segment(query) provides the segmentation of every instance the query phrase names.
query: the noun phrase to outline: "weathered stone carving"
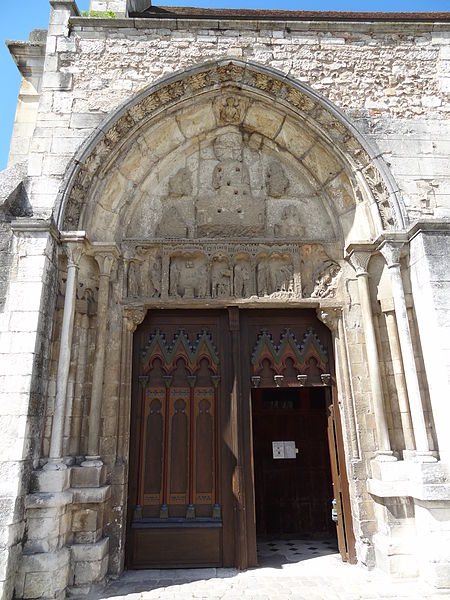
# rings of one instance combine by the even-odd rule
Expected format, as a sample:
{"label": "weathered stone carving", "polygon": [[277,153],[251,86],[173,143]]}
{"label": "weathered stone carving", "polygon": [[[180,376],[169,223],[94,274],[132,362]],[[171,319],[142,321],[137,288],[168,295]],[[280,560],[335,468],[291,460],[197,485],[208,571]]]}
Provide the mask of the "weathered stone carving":
{"label": "weathered stone carving", "polygon": [[278,162],[272,162],[269,166],[266,175],[266,183],[267,191],[270,196],[274,198],[280,198],[284,195],[288,188],[290,183],[288,177],[287,177],[283,168]]}
{"label": "weathered stone carving", "polygon": [[192,179],[192,175],[188,168],[180,168],[176,174],[169,179],[169,195],[174,198],[178,198],[192,194],[193,188]]}
{"label": "weathered stone carving", "polygon": [[275,257],[263,257],[258,263],[257,268],[257,283],[258,295],[263,297],[280,293],[294,294],[294,283],[293,279],[294,271],[293,266],[289,259],[275,256]]}
{"label": "weathered stone carving", "polygon": [[292,203],[283,209],[279,223],[275,224],[274,229],[274,233],[275,237],[285,238],[294,237],[299,238],[303,235],[305,230],[301,223],[300,209]]}
{"label": "weathered stone carving", "polygon": [[320,297],[322,298],[335,296],[338,283],[338,279],[340,272],[340,268],[338,264],[330,261],[330,264],[326,265],[323,271],[318,276],[315,281],[314,289],[311,295],[313,297]]}
{"label": "weathered stone carving", "polygon": [[128,265],[127,278],[127,294],[128,298],[139,298],[143,297],[154,298],[158,298],[161,296],[162,274],[160,257],[149,253],[141,247],[138,247],[135,259],[131,260]]}
{"label": "weathered stone carving", "polygon": [[214,152],[218,162],[213,172],[211,184],[216,193],[200,197],[197,201],[197,234],[213,237],[235,235],[239,236],[263,233],[265,226],[265,202],[254,198],[251,190],[249,170],[243,161],[243,142],[241,133],[236,130],[217,137],[214,143]]}
{"label": "weathered stone carving", "polygon": [[246,298],[251,296],[254,292],[253,280],[254,278],[252,270],[252,266],[248,260],[244,259],[240,259],[234,266],[234,296],[238,298]]}
{"label": "weathered stone carving", "polygon": [[164,211],[160,221],[159,222],[156,231],[157,236],[162,237],[188,238],[188,228],[178,208],[170,204],[165,206],[164,207]]}
{"label": "weathered stone carving", "polygon": [[175,297],[188,299],[199,298],[204,298],[210,296],[209,287],[209,271],[205,256],[199,256],[189,257],[177,256],[170,259],[169,291],[169,295]]}
{"label": "weathered stone carving", "polygon": [[382,223],[385,229],[393,229],[397,224],[397,217],[391,205],[388,191],[386,185],[379,172],[371,163],[364,170],[364,174],[368,181],[378,207]]}
{"label": "weathered stone carving", "polygon": [[227,259],[221,257],[213,260],[211,271],[212,297],[216,298],[231,297],[231,287],[232,271],[229,266]]}
{"label": "weathered stone carving", "polygon": [[127,284],[128,297],[135,298],[140,297],[139,273],[139,268],[135,261],[130,261],[128,268],[128,286]]}
{"label": "weathered stone carving", "polygon": [[128,299],[153,300],[173,298],[184,299],[196,299],[205,298],[222,299],[259,297],[264,298],[301,298],[300,247],[293,244],[282,245],[253,243],[242,244],[234,241],[222,242],[182,241],[184,242],[159,242],[147,245],[135,245],[131,242],[124,242],[123,251],[128,258],[127,281]]}
{"label": "weathered stone carving", "polygon": [[161,261],[158,257],[154,259],[151,256],[143,265],[141,268],[143,288],[143,292],[146,297],[153,298],[159,298],[161,295],[161,279],[162,275],[161,268]]}
{"label": "weathered stone carving", "polygon": [[[239,107],[235,105],[236,101],[242,101],[242,92],[239,88],[241,83],[260,91],[275,100],[279,98],[288,103],[296,110],[311,112],[317,109],[317,102],[287,81],[258,71],[249,65],[243,66],[227,60],[198,71],[179,81],[173,81],[164,88],[156,90],[133,105],[118,119],[98,142],[92,152],[77,167],[69,197],[65,206],[63,229],[74,230],[81,226],[80,217],[84,203],[89,196],[89,189],[94,185],[103,169],[108,167],[110,158],[116,147],[124,142],[135,129],[136,125],[149,120],[160,108],[184,97],[192,97],[193,93],[208,89],[214,85],[224,85],[225,105],[221,105],[223,117],[219,114],[219,118],[223,124],[241,123],[238,118]],[[317,121],[343,152],[352,156],[366,180],[378,205],[384,227],[389,229],[397,225],[398,218],[393,208],[389,193],[380,172],[370,162],[370,158],[359,142],[343,124],[322,108],[318,113]],[[235,95],[231,95],[230,86],[235,86]],[[219,102],[224,102],[222,95]],[[251,101],[244,99],[244,104]]]}
{"label": "weathered stone carving", "polygon": [[304,297],[310,296],[313,297],[333,297],[335,296],[341,269],[339,265],[328,256],[321,244],[306,244],[302,246],[302,273],[303,293]]}
{"label": "weathered stone carving", "polygon": [[242,98],[235,96],[230,96],[218,99],[217,108],[220,123],[223,125],[230,125],[228,124],[238,125],[242,122],[247,106],[247,102]]}

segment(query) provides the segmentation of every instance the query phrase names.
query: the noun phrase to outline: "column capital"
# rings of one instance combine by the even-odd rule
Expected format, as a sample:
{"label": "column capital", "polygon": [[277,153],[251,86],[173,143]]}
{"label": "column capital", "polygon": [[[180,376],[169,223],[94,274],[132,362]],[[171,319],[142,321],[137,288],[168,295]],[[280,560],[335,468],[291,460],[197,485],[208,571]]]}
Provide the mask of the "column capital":
{"label": "column capital", "polygon": [[369,261],[372,255],[372,250],[352,250],[348,256],[347,259],[354,269],[357,277],[368,274],[367,269]]}
{"label": "column capital", "polygon": [[68,259],[68,266],[78,268],[80,261],[82,257],[85,252],[84,243],[75,241],[67,241],[62,244],[63,251],[66,255]]}
{"label": "column capital", "polygon": [[132,333],[136,330],[136,329],[143,321],[147,313],[147,309],[144,307],[125,307],[123,314],[125,321],[127,330]]}
{"label": "column capital", "polygon": [[337,333],[339,325],[339,321],[342,317],[342,309],[339,307],[322,307],[316,309],[316,313],[319,320],[323,322],[333,333]]}
{"label": "column capital", "polygon": [[100,252],[95,254],[94,253],[94,258],[97,263],[99,268],[99,272],[100,276],[109,277],[116,260],[116,255],[112,252]]}
{"label": "column capital", "polygon": [[378,250],[382,255],[385,259],[386,263],[389,268],[395,267],[400,265],[400,260],[402,249],[404,245],[404,242],[397,241],[393,241],[385,240],[378,248]]}

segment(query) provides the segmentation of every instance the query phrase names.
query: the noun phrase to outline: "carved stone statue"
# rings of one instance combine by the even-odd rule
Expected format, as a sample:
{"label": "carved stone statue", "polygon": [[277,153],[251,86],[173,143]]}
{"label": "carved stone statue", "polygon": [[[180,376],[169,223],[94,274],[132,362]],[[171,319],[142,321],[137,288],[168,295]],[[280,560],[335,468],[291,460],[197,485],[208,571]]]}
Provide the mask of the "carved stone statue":
{"label": "carved stone statue", "polygon": [[286,192],[289,186],[289,180],[287,177],[283,168],[279,163],[274,161],[269,166],[266,175],[266,186],[268,195],[274,198],[281,198]]}
{"label": "carved stone statue", "polygon": [[138,267],[134,261],[130,261],[128,268],[128,282],[127,280],[128,297],[139,297],[140,293],[138,275]]}
{"label": "carved stone statue", "polygon": [[171,258],[170,267],[169,292],[170,296],[187,299],[192,298],[204,298],[209,296],[209,269],[204,257],[197,256],[195,257],[179,257]]}
{"label": "carved stone statue", "polygon": [[235,265],[234,270],[234,293],[235,297],[243,298],[251,296],[252,292],[252,270],[251,266],[248,261],[242,260]]}
{"label": "carved stone statue", "polygon": [[250,176],[248,168],[244,161],[242,134],[237,130],[220,135],[216,138],[213,145],[214,152],[217,159],[217,163],[212,174],[211,185],[213,192],[199,197],[196,204],[197,224],[197,233],[202,236],[216,237],[220,236],[227,237],[231,235],[242,236],[261,234],[265,231],[265,204],[263,200],[254,198],[250,183]]}
{"label": "carved stone statue", "polygon": [[175,297],[179,297],[179,287],[181,270],[179,265],[176,260],[172,260],[170,265],[169,288],[169,294]]}
{"label": "carved stone statue", "polygon": [[198,298],[205,298],[210,296],[210,290],[209,292],[210,282],[210,278],[208,266],[206,263],[200,263],[197,268],[198,288]]}
{"label": "carved stone statue", "polygon": [[277,237],[287,238],[292,237],[298,237],[303,235],[305,230],[301,223],[300,211],[297,206],[291,204],[283,209],[280,221],[274,227],[274,235]]}
{"label": "carved stone statue", "polygon": [[148,285],[148,295],[153,298],[154,297],[161,297],[161,260],[157,257],[152,263],[149,274]]}
{"label": "carved stone statue", "polygon": [[218,260],[213,263],[211,272],[212,290],[212,298],[229,297],[231,294],[231,281],[232,273],[226,261]]}
{"label": "carved stone statue", "polygon": [[293,293],[294,289],[294,282],[293,277],[294,273],[294,269],[292,264],[285,264],[280,265],[276,272],[276,291],[289,293]]}
{"label": "carved stone statue", "polygon": [[263,297],[271,294],[270,287],[269,276],[268,263],[266,259],[262,259],[258,264],[257,269],[257,288],[258,296]]}
{"label": "carved stone statue", "polygon": [[243,118],[246,104],[243,99],[231,96],[230,96],[220,101],[218,108],[220,122],[223,124],[233,124],[237,125],[240,124]]}

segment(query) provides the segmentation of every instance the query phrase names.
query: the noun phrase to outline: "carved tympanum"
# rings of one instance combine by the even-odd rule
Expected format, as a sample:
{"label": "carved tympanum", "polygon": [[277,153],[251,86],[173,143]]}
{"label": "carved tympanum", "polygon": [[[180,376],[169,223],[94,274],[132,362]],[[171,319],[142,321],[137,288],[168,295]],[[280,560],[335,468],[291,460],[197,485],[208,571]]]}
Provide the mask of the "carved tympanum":
{"label": "carved tympanum", "polygon": [[206,237],[224,237],[263,234],[265,230],[265,204],[263,200],[255,198],[251,189],[249,169],[244,161],[242,134],[237,130],[219,136],[214,140],[213,148],[217,163],[212,174],[211,184],[212,192],[202,194],[196,201],[197,221],[197,234]]}
{"label": "carved tympanum", "polygon": [[188,238],[188,228],[185,221],[177,207],[170,204],[164,206],[164,212],[158,224],[156,233],[160,237],[185,238]]}
{"label": "carved tympanum", "polygon": [[168,186],[169,190],[169,194],[171,197],[178,198],[184,196],[188,196],[192,194],[193,188],[192,179],[192,175],[188,168],[181,168],[175,175],[170,178]]}
{"label": "carved tympanum", "polygon": [[300,211],[298,207],[292,204],[291,204],[283,209],[280,221],[274,225],[274,233],[275,237],[285,238],[294,237],[298,238],[304,234],[305,229],[302,225]]}
{"label": "carved tympanum", "polygon": [[287,177],[283,168],[280,163],[274,161],[270,163],[266,173],[266,186],[268,195],[274,198],[281,198],[285,194],[288,189],[290,183],[288,177]]}

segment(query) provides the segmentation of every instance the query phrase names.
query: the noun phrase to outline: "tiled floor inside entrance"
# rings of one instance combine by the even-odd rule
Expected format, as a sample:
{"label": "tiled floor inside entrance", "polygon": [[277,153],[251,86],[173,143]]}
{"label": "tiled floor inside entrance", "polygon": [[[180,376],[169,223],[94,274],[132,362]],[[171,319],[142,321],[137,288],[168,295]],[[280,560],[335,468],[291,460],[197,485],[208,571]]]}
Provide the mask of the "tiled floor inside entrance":
{"label": "tiled floor inside entrance", "polygon": [[282,567],[283,564],[291,563],[295,563],[323,556],[327,556],[338,552],[336,540],[304,540],[288,539],[286,540],[274,540],[262,541],[258,543],[258,559],[260,567]]}
{"label": "tiled floor inside entrance", "polygon": [[289,540],[268,540],[260,543],[258,549],[260,567],[243,572],[222,568],[128,571],[118,579],[110,581],[106,588],[91,597],[95,600],[304,600],[367,600],[371,599],[412,600],[450,599],[450,591],[438,591],[416,581],[392,581],[380,571],[368,571],[358,565],[354,566],[343,563],[337,550],[335,541]]}

